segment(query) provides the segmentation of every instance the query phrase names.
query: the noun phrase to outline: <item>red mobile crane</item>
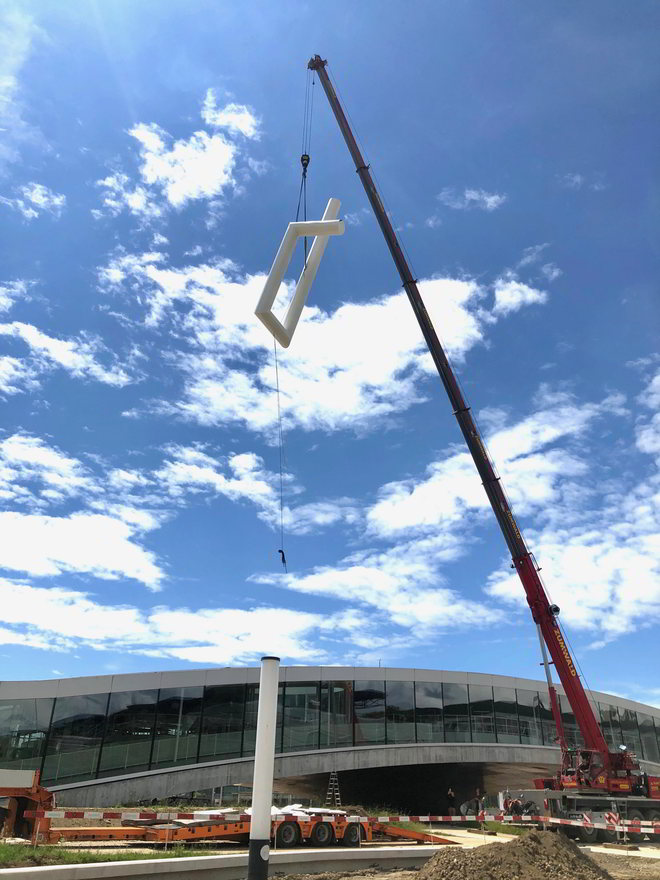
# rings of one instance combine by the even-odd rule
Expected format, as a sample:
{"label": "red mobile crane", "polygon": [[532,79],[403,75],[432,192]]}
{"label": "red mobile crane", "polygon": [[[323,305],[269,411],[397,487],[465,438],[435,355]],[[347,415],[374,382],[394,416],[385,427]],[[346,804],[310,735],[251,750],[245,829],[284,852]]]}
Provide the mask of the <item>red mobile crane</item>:
{"label": "red mobile crane", "polygon": [[[512,558],[512,567],[518,572],[539,636],[548,685],[551,707],[561,749],[561,767],[556,777],[533,780],[537,790],[544,790],[544,800],[552,803],[557,812],[568,812],[589,806],[597,814],[604,810],[621,811],[630,818],[650,818],[660,822],[660,811],[648,808],[660,805],[660,777],[650,777],[641,771],[636,757],[626,750],[611,751],[603,735],[560,629],[558,620],[559,606],[550,603],[533,556],[524,540],[480,433],[424,305],[417,285],[378,192],[326,70],[327,61],[316,55],[308,62],[308,68],[317,74],[353,160],[357,171],[401,278],[403,285],[447,394]],[[552,684],[546,652],[546,644],[584,740],[584,748],[571,749],[567,746],[556,691]],[[576,797],[567,798],[562,795],[571,790]],[[637,809],[628,809],[633,797]]]}

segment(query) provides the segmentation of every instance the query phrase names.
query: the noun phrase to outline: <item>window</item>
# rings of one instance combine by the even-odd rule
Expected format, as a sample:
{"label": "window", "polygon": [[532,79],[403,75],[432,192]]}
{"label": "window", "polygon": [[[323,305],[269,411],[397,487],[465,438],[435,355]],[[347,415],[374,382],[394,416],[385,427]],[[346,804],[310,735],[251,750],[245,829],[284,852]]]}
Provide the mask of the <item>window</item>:
{"label": "window", "polygon": [[570,705],[567,697],[559,695],[558,697],[566,742],[568,747],[579,748],[584,746],[584,740],[579,728],[575,717]]}
{"label": "window", "polygon": [[466,685],[459,684],[443,683],[443,690],[444,726],[446,742],[470,742],[470,728],[468,694]]}
{"label": "window", "polygon": [[320,741],[322,749],[353,744],[353,681],[330,681],[321,683],[321,718]]}
{"label": "window", "polygon": [[601,728],[605,739],[610,749],[616,750],[623,741],[617,707],[612,705],[600,703],[599,709]]}
{"label": "window", "polygon": [[406,743],[415,742],[414,697],[414,683],[409,681],[402,681],[398,682],[386,682],[386,711],[387,743]]}
{"label": "window", "polygon": [[318,748],[319,736],[320,702],[318,682],[303,683],[287,682],[284,691],[283,720],[283,738],[282,751],[300,751]]}
{"label": "window", "polygon": [[40,769],[54,700],[49,698],[30,699],[4,700],[0,701],[0,766],[4,769]]}
{"label": "window", "polygon": [[217,757],[222,758],[240,757],[241,753],[245,694],[245,685],[206,686],[204,694],[201,737],[199,755],[201,760]]}
{"label": "window", "polygon": [[200,730],[200,720],[203,692],[203,687],[189,687],[164,689],[160,689],[156,710],[156,718],[154,742],[151,765],[158,766],[196,763]]}
{"label": "window", "polygon": [[481,686],[469,684],[469,696],[472,736],[472,742],[495,742],[495,732],[493,698],[493,688],[488,686]]}
{"label": "window", "polygon": [[67,782],[92,778],[96,776],[100,749],[103,737],[108,701],[108,694],[89,695],[57,698],[47,745],[47,754],[44,764],[43,777],[45,782]]}
{"label": "window", "polygon": [[444,742],[442,687],[441,683],[416,681],[415,686],[416,718],[416,728],[417,742]]}
{"label": "window", "polygon": [[156,701],[158,692],[154,690],[122,692],[111,694],[109,703],[106,727],[99,768],[99,776],[114,775],[124,772],[128,773],[148,769],[150,760],[155,718]]}
{"label": "window", "polygon": [[635,711],[628,709],[620,709],[619,711],[623,740],[628,749],[639,756],[642,755],[640,734],[637,724],[637,719]]}
{"label": "window", "polygon": [[658,749],[658,744],[654,727],[653,718],[649,715],[638,712],[636,712],[642,748],[642,757],[648,761],[660,762],[660,755]]}
{"label": "window", "polygon": [[385,693],[383,681],[364,680],[355,682],[354,701],[355,739],[355,745],[371,743],[385,743]]}
{"label": "window", "polygon": [[515,688],[494,687],[494,705],[496,736],[498,742],[505,743],[520,743],[520,731]]}
{"label": "window", "polygon": [[[538,692],[526,690],[516,689],[521,740],[522,744],[543,744],[545,734],[547,744],[554,744],[557,735],[550,710],[545,707]],[[546,717],[549,712],[550,718]]]}

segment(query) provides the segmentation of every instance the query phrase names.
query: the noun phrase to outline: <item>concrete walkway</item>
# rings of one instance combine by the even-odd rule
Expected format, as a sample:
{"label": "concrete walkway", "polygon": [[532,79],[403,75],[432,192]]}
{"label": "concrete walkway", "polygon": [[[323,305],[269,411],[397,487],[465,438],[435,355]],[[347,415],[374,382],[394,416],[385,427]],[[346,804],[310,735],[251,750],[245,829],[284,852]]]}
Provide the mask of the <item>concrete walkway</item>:
{"label": "concrete walkway", "polygon": [[[112,880],[123,878],[134,880],[148,880],[160,874],[171,880],[245,880],[247,864],[247,853],[170,859],[137,860],[77,865],[0,869],[0,878],[16,878],[20,880]],[[316,849],[304,848],[270,853],[271,871],[289,874],[318,873],[329,871],[353,871],[376,865],[386,870],[418,868],[441,847],[417,845],[378,848],[373,846],[353,849],[336,848]]]}

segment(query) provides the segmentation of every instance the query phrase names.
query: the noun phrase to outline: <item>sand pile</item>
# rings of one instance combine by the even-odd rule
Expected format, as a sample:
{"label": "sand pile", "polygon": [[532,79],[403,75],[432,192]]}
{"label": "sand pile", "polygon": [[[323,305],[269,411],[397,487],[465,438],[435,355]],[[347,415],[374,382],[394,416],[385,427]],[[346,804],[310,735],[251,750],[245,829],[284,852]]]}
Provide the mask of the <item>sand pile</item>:
{"label": "sand pile", "polygon": [[612,876],[599,867],[569,839],[558,833],[533,831],[508,843],[484,845],[471,850],[459,850],[453,847],[441,850],[427,862],[419,872],[419,880],[606,880]]}

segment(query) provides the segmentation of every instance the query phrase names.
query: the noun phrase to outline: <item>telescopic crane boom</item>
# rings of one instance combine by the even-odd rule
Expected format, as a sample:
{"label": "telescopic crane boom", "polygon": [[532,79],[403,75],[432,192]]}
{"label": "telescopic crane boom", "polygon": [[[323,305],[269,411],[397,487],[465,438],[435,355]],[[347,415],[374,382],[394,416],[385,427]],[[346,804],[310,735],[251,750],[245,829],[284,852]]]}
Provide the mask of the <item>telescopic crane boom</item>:
{"label": "telescopic crane boom", "polygon": [[[590,762],[599,773],[593,774],[590,782],[613,792],[624,792],[631,786],[622,778],[638,766],[631,755],[610,751],[589,702],[557,621],[558,607],[550,603],[531,553],[527,547],[473,417],[427,312],[416,283],[375,185],[369,168],[362,155],[326,69],[326,61],[316,54],[309,62],[308,68],[316,72],[329,102],[401,278],[403,285],[447,394],[512,558],[512,566],[518,572],[533,618],[548,649],[583,737],[586,751],[591,753]],[[549,678],[550,701],[562,750],[562,770],[569,769],[571,759],[565,742],[557,696]],[[620,778],[616,771],[625,771]]]}

